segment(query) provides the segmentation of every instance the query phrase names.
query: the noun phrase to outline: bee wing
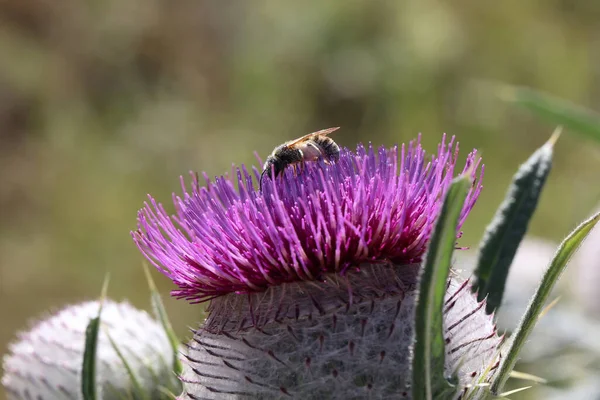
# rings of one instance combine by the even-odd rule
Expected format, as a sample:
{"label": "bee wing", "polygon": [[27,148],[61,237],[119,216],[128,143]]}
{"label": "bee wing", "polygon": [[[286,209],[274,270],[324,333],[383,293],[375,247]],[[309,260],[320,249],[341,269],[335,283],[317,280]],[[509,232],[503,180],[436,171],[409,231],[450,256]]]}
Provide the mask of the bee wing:
{"label": "bee wing", "polygon": [[325,129],[310,133],[299,138],[286,143],[287,146],[293,146],[297,144],[310,139],[313,137],[323,135],[327,135],[341,128],[339,127],[333,127],[331,128]]}

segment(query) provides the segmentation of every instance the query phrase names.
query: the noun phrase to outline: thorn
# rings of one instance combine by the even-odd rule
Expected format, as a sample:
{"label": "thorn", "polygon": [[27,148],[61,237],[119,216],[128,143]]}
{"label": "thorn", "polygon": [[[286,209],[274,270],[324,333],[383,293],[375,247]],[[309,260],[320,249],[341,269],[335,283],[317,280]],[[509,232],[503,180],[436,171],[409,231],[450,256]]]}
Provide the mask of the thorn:
{"label": "thorn", "polygon": [[531,388],[533,386],[525,386],[527,387],[523,387],[506,392],[499,394],[499,397],[506,397],[513,394],[526,390]]}
{"label": "thorn", "polygon": [[540,313],[537,318],[538,320],[538,321],[544,316],[545,316],[548,311],[549,311],[558,303],[562,296],[558,296],[558,297],[549,303]]}
{"label": "thorn", "polygon": [[542,384],[546,384],[547,380],[543,378],[531,374],[515,371],[514,370],[510,372],[510,377],[515,379],[519,379],[526,380]]}
{"label": "thorn", "polygon": [[559,126],[556,127],[551,136],[547,142],[547,145],[551,146],[549,147],[554,147],[555,144],[558,140],[561,135],[562,131],[563,131],[563,127],[559,125]]}

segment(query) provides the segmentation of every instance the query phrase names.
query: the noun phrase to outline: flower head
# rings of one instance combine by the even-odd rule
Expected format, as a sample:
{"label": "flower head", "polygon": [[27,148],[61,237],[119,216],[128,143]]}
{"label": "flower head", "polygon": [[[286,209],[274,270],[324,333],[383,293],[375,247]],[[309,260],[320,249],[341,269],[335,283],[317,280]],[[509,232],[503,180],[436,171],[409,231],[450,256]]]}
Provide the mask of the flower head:
{"label": "flower head", "polygon": [[[428,158],[419,140],[391,149],[358,146],[356,153],[343,148],[338,162],[330,166],[322,162],[307,162],[298,174],[289,167],[279,179],[265,181],[261,192],[255,188],[261,173],[254,167],[251,173],[243,166],[236,171],[236,177],[219,177],[213,182],[205,176],[207,186],[202,186],[194,174],[189,193],[182,178],[183,197],[173,196],[177,214],[172,217],[152,198],[138,214],[138,230],[132,233],[134,240],[144,255],[179,287],[174,295],[194,301],[204,301],[229,293],[248,293],[265,291],[268,287],[288,282],[322,280],[327,273],[343,274],[349,269],[365,263],[390,262],[397,265],[419,262],[423,255],[444,195],[453,177],[459,147],[453,137],[447,144],[444,136],[436,155]],[[463,208],[459,229],[475,202],[481,189],[481,179],[474,183]],[[480,161],[474,151],[467,156],[465,168],[476,174]]]}
{"label": "flower head", "polygon": [[[138,214],[138,230],[132,234],[139,248],[152,263],[180,287],[174,294],[195,301],[211,300],[207,317],[188,345],[181,379],[185,392],[180,398],[279,398],[289,396],[301,398],[411,398],[411,354],[414,341],[414,307],[421,260],[453,176],[459,145],[443,140],[435,156],[427,158],[419,140],[391,149],[358,146],[356,153],[343,148],[337,163],[309,162],[297,169],[288,168],[277,178],[263,180],[262,191],[254,188],[261,175],[255,167],[251,173],[242,166],[233,178],[221,177],[203,187],[194,175],[189,193],[184,186],[184,197],[174,197],[177,214],[171,218],[153,198]],[[477,302],[467,283],[450,278],[444,307],[445,373],[458,378],[457,390],[466,393],[487,380],[497,361],[498,337],[491,317],[485,314],[485,302]],[[481,190],[481,179],[476,180],[463,206],[458,231]],[[468,154],[465,169],[475,176],[480,164],[475,152]]]}

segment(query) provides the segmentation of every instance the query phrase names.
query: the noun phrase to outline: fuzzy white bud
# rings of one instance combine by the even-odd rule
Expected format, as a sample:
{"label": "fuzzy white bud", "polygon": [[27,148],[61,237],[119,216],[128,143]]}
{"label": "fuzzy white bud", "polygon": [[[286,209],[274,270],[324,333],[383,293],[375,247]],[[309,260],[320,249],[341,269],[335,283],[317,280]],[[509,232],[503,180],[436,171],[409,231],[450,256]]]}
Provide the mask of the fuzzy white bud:
{"label": "fuzzy white bud", "polygon": [[[33,399],[56,400],[71,399],[81,399],[81,374],[85,340],[85,331],[89,321],[97,316],[99,305],[97,300],[67,307],[56,314],[36,323],[31,330],[18,334],[18,341],[10,345],[9,354],[4,357],[2,383],[10,400]],[[159,386],[172,387],[173,375],[171,364],[173,353],[162,327],[145,312],[135,309],[127,303],[118,303],[106,300],[103,305],[97,351],[97,383],[101,399],[127,399],[133,390],[130,378],[121,360],[109,340],[107,333],[114,342],[136,375],[140,385],[155,398],[160,397]]]}

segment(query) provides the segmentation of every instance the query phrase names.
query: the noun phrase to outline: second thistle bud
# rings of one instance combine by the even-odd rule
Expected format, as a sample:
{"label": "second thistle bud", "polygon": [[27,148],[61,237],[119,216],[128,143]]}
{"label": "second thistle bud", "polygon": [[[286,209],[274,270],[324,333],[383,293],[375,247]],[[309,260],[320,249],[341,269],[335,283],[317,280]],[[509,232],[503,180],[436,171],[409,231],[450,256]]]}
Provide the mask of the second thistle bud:
{"label": "second thistle bud", "polygon": [[[86,328],[90,320],[98,315],[99,302],[93,301],[67,307],[49,318],[40,321],[30,330],[19,335],[19,340],[10,346],[10,353],[4,358],[2,384],[6,389],[9,400],[34,399],[54,400],[81,399],[81,376]],[[172,358],[172,350],[162,327],[146,313],[126,304],[105,300],[101,316],[101,326],[97,347],[96,376],[99,398],[103,400],[129,398],[135,391],[131,377],[110,341],[109,337],[124,357],[140,385],[146,393],[145,398],[158,399],[166,397],[159,387],[178,389],[169,363]]]}

